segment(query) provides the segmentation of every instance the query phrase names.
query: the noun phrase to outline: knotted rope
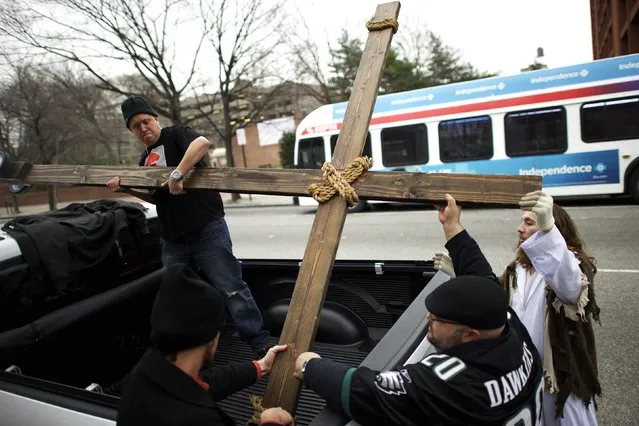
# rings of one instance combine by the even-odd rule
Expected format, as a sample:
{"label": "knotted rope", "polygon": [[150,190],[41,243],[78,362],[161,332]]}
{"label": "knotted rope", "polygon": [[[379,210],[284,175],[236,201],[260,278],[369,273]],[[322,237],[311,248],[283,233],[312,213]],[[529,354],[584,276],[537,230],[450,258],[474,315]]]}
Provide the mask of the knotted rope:
{"label": "knotted rope", "polygon": [[265,409],[262,404],[263,398],[259,396],[253,395],[249,395],[249,399],[254,409],[254,412],[250,421],[252,424],[259,425],[260,421],[260,415]]}
{"label": "knotted rope", "polygon": [[390,18],[385,19],[376,21],[371,20],[366,23],[366,28],[370,31],[374,31],[381,30],[389,28],[393,28],[393,35],[398,31],[399,24],[397,20]]}
{"label": "knotted rope", "polygon": [[341,195],[351,207],[359,202],[359,198],[357,194],[350,184],[358,178],[372,166],[372,159],[366,156],[357,158],[340,173],[327,161],[322,167],[323,176],[321,184],[311,184],[307,189],[308,193],[317,201],[321,203],[328,201],[337,193]]}

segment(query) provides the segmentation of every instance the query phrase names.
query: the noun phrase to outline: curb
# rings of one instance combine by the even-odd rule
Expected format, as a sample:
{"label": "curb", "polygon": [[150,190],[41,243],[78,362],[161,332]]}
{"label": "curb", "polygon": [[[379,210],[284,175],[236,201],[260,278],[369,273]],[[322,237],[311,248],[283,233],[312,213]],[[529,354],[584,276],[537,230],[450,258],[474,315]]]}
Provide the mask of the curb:
{"label": "curb", "polygon": [[[241,198],[236,201],[232,201],[232,194],[228,193],[222,193],[222,201],[225,209],[244,208],[255,207],[253,208],[262,207],[295,206],[295,197],[291,196],[274,196],[258,194],[241,194]],[[249,199],[250,196],[253,199]]]}
{"label": "curb", "polygon": [[294,206],[295,204],[291,196],[291,199],[284,202],[281,200],[273,200],[272,202],[262,201],[249,200],[245,198],[237,202],[230,199],[223,199],[223,204],[225,209],[244,208],[274,207],[285,206]]}
{"label": "curb", "polygon": [[227,209],[249,208],[254,208],[275,207],[279,207],[294,206],[294,204],[293,203],[289,204],[243,204],[245,203],[239,204],[231,203],[229,204],[224,204],[224,208]]}

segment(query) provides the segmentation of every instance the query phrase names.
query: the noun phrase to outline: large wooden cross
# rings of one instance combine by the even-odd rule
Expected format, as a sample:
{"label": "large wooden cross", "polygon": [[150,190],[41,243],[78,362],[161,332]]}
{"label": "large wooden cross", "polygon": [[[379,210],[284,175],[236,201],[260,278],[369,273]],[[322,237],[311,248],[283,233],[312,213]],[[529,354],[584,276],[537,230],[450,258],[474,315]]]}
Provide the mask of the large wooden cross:
{"label": "large wooden cross", "polygon": [[[263,403],[265,407],[281,406],[294,414],[300,387],[293,374],[296,355],[309,350],[314,339],[347,212],[347,202],[338,195],[319,205],[296,282],[290,306],[279,342],[291,345],[291,349],[277,357],[269,379]],[[442,201],[446,193],[450,193],[460,202],[487,203],[517,206],[521,195],[541,188],[541,177],[535,176],[429,174],[398,172],[367,172],[352,185],[361,199],[430,203]],[[362,56],[332,160],[332,164],[339,172],[362,153],[366,135],[394,29],[371,30]],[[156,188],[166,181],[172,169],[163,167],[146,168],[142,167],[50,165],[33,165],[21,162],[10,162],[0,156],[0,182],[21,182],[29,184],[65,184],[103,186],[112,176],[120,176],[121,186],[136,188]],[[322,172],[318,170],[256,170],[232,168],[194,170],[186,177],[184,188],[207,188],[226,192],[308,196],[308,185],[322,183]],[[397,19],[400,7],[399,1],[378,5],[372,22]]]}

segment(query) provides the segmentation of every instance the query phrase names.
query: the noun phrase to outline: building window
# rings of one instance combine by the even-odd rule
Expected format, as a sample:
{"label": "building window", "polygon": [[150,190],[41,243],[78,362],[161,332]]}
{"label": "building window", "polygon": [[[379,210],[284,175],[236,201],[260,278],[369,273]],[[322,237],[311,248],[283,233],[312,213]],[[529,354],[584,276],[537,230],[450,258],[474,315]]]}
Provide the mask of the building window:
{"label": "building window", "polygon": [[[370,132],[368,132],[367,135],[364,148],[363,151],[362,156],[367,156],[371,158],[372,158],[372,154],[371,139]],[[336,135],[331,135],[330,139],[331,151],[331,158],[334,154],[335,148],[337,143],[338,135],[339,134],[334,134]]]}
{"label": "building window", "polygon": [[391,167],[420,164],[426,164],[428,161],[428,144],[427,129],[424,124],[411,125],[386,128],[381,131],[381,139],[382,161],[383,165],[387,167]]}
{"label": "building window", "polygon": [[492,119],[488,116],[480,116],[468,118],[443,121],[439,123],[439,135],[440,157],[442,162],[453,162],[490,159],[493,155]]}
{"label": "building window", "polygon": [[580,112],[582,140],[587,143],[631,139],[635,139],[639,138],[639,98],[634,97],[630,98],[616,99],[606,101],[586,103],[582,105]]}
{"label": "building window", "polygon": [[325,161],[324,145],[324,141],[322,137],[316,137],[314,138],[300,139],[298,145],[298,168],[303,169],[317,169],[321,168]]}
{"label": "building window", "polygon": [[509,157],[555,154],[565,152],[567,148],[567,133],[566,112],[563,107],[547,108],[521,111],[505,114],[505,135],[506,152]]}

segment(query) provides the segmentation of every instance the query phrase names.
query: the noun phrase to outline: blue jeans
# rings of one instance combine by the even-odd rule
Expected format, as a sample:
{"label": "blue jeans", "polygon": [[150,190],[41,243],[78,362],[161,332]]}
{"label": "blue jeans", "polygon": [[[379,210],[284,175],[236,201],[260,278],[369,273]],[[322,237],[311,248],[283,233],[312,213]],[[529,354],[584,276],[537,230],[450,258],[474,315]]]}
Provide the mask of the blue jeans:
{"label": "blue jeans", "polygon": [[269,332],[263,329],[263,319],[250,290],[247,284],[243,281],[241,265],[232,252],[232,244],[228,228],[224,217],[211,222],[200,229],[192,240],[186,243],[170,242],[162,239],[162,261],[164,265],[174,262],[194,263],[213,286],[224,294],[228,311],[237,327],[241,339],[247,342],[255,352],[268,347]]}

